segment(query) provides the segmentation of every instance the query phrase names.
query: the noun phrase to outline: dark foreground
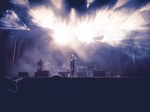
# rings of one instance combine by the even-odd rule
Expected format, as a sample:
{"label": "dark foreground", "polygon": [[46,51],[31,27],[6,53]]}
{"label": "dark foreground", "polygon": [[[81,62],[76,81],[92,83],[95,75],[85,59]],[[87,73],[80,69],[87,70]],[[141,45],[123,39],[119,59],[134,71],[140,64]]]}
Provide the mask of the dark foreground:
{"label": "dark foreground", "polygon": [[[107,78],[103,77],[97,78],[92,77],[68,78],[62,78],[62,80],[54,79],[50,77],[36,78],[24,78],[16,82],[16,78],[0,78],[0,112],[57,112],[112,112],[150,112],[150,78],[137,78],[113,77]],[[61,83],[58,82],[61,81]]]}

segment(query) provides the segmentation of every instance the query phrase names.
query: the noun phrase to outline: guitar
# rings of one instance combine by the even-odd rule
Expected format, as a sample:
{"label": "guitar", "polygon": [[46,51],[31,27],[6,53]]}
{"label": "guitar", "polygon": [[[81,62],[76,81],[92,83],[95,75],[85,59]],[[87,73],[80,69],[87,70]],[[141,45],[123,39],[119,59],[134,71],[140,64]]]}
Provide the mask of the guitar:
{"label": "guitar", "polygon": [[39,71],[43,69],[41,68],[51,65],[49,64],[47,65],[45,65],[41,67],[37,66],[37,71]]}

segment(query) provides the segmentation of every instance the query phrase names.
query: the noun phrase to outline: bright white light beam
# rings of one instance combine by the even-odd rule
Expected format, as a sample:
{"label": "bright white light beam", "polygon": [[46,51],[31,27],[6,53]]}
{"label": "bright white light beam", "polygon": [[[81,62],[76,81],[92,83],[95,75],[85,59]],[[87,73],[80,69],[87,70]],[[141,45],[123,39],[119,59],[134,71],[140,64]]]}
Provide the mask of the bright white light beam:
{"label": "bright white light beam", "polygon": [[10,10],[7,10],[6,13],[2,14],[5,16],[1,18],[0,21],[0,26],[1,24],[0,29],[7,29],[22,30],[28,30],[28,28],[19,18],[14,11]]}

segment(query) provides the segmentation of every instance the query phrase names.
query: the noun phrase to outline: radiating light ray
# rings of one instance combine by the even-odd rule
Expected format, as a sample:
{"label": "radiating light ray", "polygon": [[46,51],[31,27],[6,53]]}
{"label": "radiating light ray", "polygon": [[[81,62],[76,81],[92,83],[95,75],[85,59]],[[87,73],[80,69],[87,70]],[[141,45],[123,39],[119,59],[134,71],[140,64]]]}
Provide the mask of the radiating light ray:
{"label": "radiating light ray", "polygon": [[118,7],[122,6],[128,3],[130,1],[128,0],[118,0],[115,6]]}
{"label": "radiating light ray", "polygon": [[149,48],[149,44],[145,44],[137,43],[133,42],[135,43],[131,42],[127,43],[112,41],[107,41],[106,43],[114,47],[117,46],[124,47],[122,46],[129,47],[134,47],[147,50],[150,50]]}
{"label": "radiating light ray", "polygon": [[103,10],[97,11],[95,17],[90,17],[92,16],[87,15],[76,22],[76,28],[75,33],[79,41],[90,43],[90,42],[95,43],[96,43],[95,41],[95,37],[99,37],[104,35],[104,29],[107,28],[107,27],[109,23],[109,21],[107,17],[107,8],[104,9],[106,10]]}
{"label": "radiating light ray", "polygon": [[[120,23],[116,25],[115,24],[109,25],[114,27],[115,26],[117,27],[115,28],[110,28],[114,30],[111,30],[105,34],[105,39],[102,41],[109,41],[112,40],[108,37],[112,37],[114,34],[119,37],[116,38],[116,40],[123,40],[123,39],[128,37],[127,34],[127,32],[124,33],[123,31],[125,30],[130,32],[132,30],[136,30],[140,28],[140,26],[144,24],[143,18],[140,16],[138,16],[142,13],[136,12],[134,13],[126,19],[122,19],[124,20]],[[122,32],[122,35],[120,35],[120,32]]]}
{"label": "radiating light ray", "polygon": [[99,29],[105,29],[110,23],[109,17],[109,13],[107,12],[108,8],[107,7],[101,10],[97,11],[96,10],[96,14],[94,19],[94,23],[95,27],[97,27]]}
{"label": "radiating light ray", "polygon": [[29,4],[28,0],[10,0],[9,2],[13,4],[18,5],[23,7],[30,8],[30,4]]}
{"label": "radiating light ray", "polygon": [[[109,12],[108,7],[102,9],[96,12],[95,16],[87,15],[83,17],[80,19],[75,20],[76,16],[75,12],[72,8],[70,16],[71,15],[69,22],[69,28],[66,27],[67,25],[63,23],[62,22],[62,21],[55,21],[55,19],[57,20],[57,17],[54,17],[54,14],[52,10],[40,7],[40,8],[34,10],[33,8],[30,12],[34,19],[32,21],[36,23],[40,26],[50,28],[54,30],[55,32],[53,36],[57,41],[60,39],[60,42],[64,42],[61,40],[62,38],[62,36],[61,36],[62,32],[65,32],[64,35],[65,35],[63,40],[65,41],[65,39],[68,40],[70,33],[74,31],[76,36],[79,41],[89,43],[97,43],[99,40],[99,42],[114,41],[118,42],[128,38],[128,35],[131,30],[139,30],[144,23],[141,12],[136,11],[132,14],[128,15],[120,13],[114,11],[110,11]],[[97,39],[94,37],[101,37],[101,36],[105,37],[103,39],[101,38]],[[50,11],[48,18],[47,16],[48,10]],[[76,23],[76,25],[74,28],[74,23]],[[41,10],[41,13],[37,13],[40,11]],[[43,13],[42,12],[45,12],[45,14]],[[71,28],[70,29],[70,30],[67,29]],[[39,21],[38,19],[39,17]],[[68,31],[68,35],[67,33]]]}
{"label": "radiating light ray", "polygon": [[76,27],[77,25],[77,30],[75,31],[76,37],[77,35],[78,40],[83,42],[86,41],[87,43],[94,42],[93,37],[94,36],[96,36],[97,31],[94,29],[92,19],[87,19],[89,18],[84,19],[84,17],[81,21],[77,21],[76,25],[77,23]]}
{"label": "radiating light ray", "polygon": [[0,26],[1,24],[0,29],[8,29],[23,30],[28,30],[29,29],[19,18],[13,10],[7,10],[6,13],[3,13],[4,18],[3,16],[0,20]]}
{"label": "radiating light ray", "polygon": [[[70,35],[73,31],[73,27],[72,25],[73,21],[70,20],[73,19],[72,16],[74,16],[74,14],[71,14],[70,17],[71,18],[69,21],[61,17],[59,17],[55,15],[53,10],[49,8],[46,8],[42,6],[43,7],[32,8],[34,9],[29,10],[29,13],[32,18],[32,21],[35,25],[51,29],[52,31],[53,29],[53,34],[51,33],[47,33],[51,36],[49,37],[52,37],[55,42],[55,43],[60,44],[65,44],[69,41]],[[73,11],[71,12],[73,13]]]}
{"label": "radiating light ray", "polygon": [[[96,11],[96,13],[92,15],[88,14],[85,14],[86,16],[80,18],[76,14],[74,9],[71,10],[70,19],[63,19],[63,21],[60,19],[61,17],[56,16],[54,10],[47,8],[43,6],[38,6],[32,8],[28,7],[28,12],[31,17],[32,17],[32,21],[35,25],[47,28],[54,30],[54,33],[51,35],[54,40],[60,40],[59,42],[67,41],[69,39],[73,37],[68,37],[72,34],[76,35],[77,39],[82,42],[90,43],[107,42],[120,42],[130,37],[129,36],[130,31],[137,30],[142,30],[143,26],[147,24],[144,19],[142,15],[145,12],[135,11],[130,11],[134,13],[128,13],[128,10],[121,10],[117,11],[113,9],[110,10],[108,7],[101,8],[101,10]],[[30,6],[30,5],[27,0],[10,0],[11,3],[23,6]],[[117,8],[128,3],[128,0],[123,1],[119,0],[117,1],[115,8]],[[62,0],[57,0],[57,1],[52,0],[53,4],[54,3],[58,8]],[[87,4],[93,2],[93,0],[87,0]],[[145,7],[149,6],[147,4]],[[76,19],[74,18],[79,18],[81,19]],[[63,37],[64,39],[61,38]]]}
{"label": "radiating light ray", "polygon": [[57,8],[60,8],[61,6],[61,0],[51,0]]}
{"label": "radiating light ray", "polygon": [[[111,23],[106,31],[105,36],[104,40],[105,39],[106,40],[110,40],[109,41],[113,39],[111,38],[115,36],[113,35],[118,36],[116,39],[116,40],[120,40],[118,39],[122,40],[127,38],[128,32],[132,31],[133,30],[137,30],[141,29],[142,25],[146,24],[145,23],[144,19],[139,12],[136,12],[130,16],[128,16],[130,17],[126,19],[126,17],[122,17],[121,19],[119,18],[115,18],[115,20],[116,22],[111,21]],[[122,32],[122,35],[119,34],[121,33],[115,33],[117,32]],[[124,32],[125,31],[127,32]],[[106,38],[107,36],[107,39]]]}
{"label": "radiating light ray", "polygon": [[72,32],[71,25],[70,23],[67,23],[67,21],[57,18],[55,22],[54,29],[54,33],[53,31],[52,37],[57,44],[64,44],[68,43],[70,36]]}
{"label": "radiating light ray", "polygon": [[[139,16],[143,13],[137,11],[135,12],[130,16],[128,16],[130,17],[126,19],[123,23],[120,28],[123,29],[132,29],[132,27],[135,31],[136,28],[139,28],[139,26],[143,25],[144,21],[143,22],[144,18],[141,17],[143,16]],[[130,22],[130,26],[129,24]],[[139,20],[140,20],[140,21],[139,22]]]}
{"label": "radiating light ray", "polygon": [[114,29],[113,23],[115,22],[113,21],[111,21],[109,17],[109,13],[110,14],[107,7],[103,10],[100,10],[96,12],[95,18],[91,18],[90,16],[86,16],[86,18],[80,22],[77,22],[77,29],[78,33],[77,31],[76,34],[78,38],[80,41],[89,43],[91,42],[95,42],[94,38],[100,36],[98,37],[103,36],[106,38],[106,36],[104,36],[109,34],[107,33],[111,31],[110,30]]}
{"label": "radiating light ray", "polygon": [[74,26],[75,19],[76,21],[76,16],[75,9],[73,8],[71,10],[70,17],[70,21]]}
{"label": "radiating light ray", "polygon": [[88,3],[91,3],[95,0],[87,0]]}
{"label": "radiating light ray", "polygon": [[53,29],[54,16],[54,12],[49,8],[47,8],[43,6],[39,7],[37,7],[29,10],[28,12],[29,14],[32,18],[32,22],[36,24],[38,26],[49,28]]}
{"label": "radiating light ray", "polygon": [[148,3],[148,4],[141,8],[139,11],[145,11],[150,10],[150,3]]}
{"label": "radiating light ray", "polygon": [[89,5],[95,0],[87,0],[87,7],[88,9]]}

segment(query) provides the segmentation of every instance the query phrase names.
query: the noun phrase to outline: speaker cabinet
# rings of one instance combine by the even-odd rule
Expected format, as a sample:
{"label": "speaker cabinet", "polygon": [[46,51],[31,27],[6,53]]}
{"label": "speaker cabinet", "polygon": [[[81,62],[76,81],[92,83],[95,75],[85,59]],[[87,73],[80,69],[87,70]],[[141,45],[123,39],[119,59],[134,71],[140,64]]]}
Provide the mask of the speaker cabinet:
{"label": "speaker cabinet", "polygon": [[105,71],[93,71],[93,76],[98,77],[105,77],[106,75]]}
{"label": "speaker cabinet", "polygon": [[18,75],[18,77],[29,77],[29,73],[27,72],[19,72]]}
{"label": "speaker cabinet", "polygon": [[48,77],[49,75],[49,71],[38,71],[36,72],[35,72],[34,76],[37,77]]}
{"label": "speaker cabinet", "polygon": [[77,66],[77,76],[80,77],[87,77],[88,75],[88,70],[87,66]]}

